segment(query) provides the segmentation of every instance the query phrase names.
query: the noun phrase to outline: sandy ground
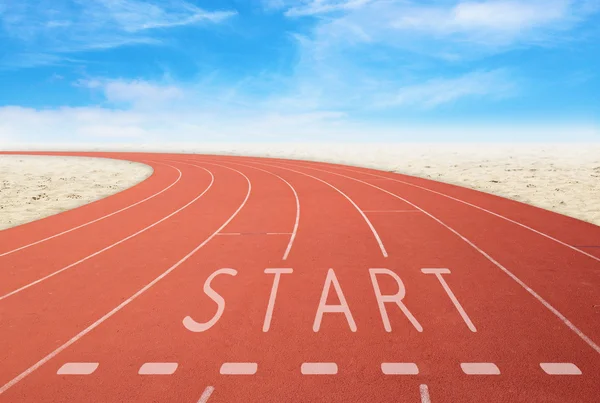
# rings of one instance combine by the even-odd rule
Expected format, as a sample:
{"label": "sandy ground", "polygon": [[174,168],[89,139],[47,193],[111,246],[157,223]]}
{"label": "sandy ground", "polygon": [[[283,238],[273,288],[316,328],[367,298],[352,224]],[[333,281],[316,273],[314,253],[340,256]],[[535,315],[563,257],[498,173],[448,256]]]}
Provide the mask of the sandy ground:
{"label": "sandy ground", "polygon": [[29,156],[12,156],[0,155],[0,230],[15,226],[74,208],[113,194],[137,184],[152,174],[152,168],[142,164],[124,161],[96,158]]}
{"label": "sandy ground", "polygon": [[[141,151],[159,151],[261,156],[324,161],[369,167],[433,179],[476,189],[516,200],[600,225],[600,144],[522,144],[518,145],[496,144],[477,145],[473,144],[289,144],[208,144],[204,145],[181,145],[156,148],[148,147],[136,147]],[[106,196],[143,180],[150,172],[146,166],[111,160],[52,157],[0,157],[0,176],[4,182],[0,191],[0,229],[21,223],[81,205],[97,198]],[[48,158],[54,159],[50,165]]]}

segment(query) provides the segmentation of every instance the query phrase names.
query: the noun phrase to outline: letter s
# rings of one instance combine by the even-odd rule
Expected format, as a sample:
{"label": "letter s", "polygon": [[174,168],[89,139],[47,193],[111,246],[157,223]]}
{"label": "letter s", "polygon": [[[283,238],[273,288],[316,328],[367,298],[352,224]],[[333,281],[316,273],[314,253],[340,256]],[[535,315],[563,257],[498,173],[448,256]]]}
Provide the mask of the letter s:
{"label": "letter s", "polygon": [[200,323],[193,320],[190,316],[186,316],[183,320],[183,325],[189,330],[193,332],[203,332],[211,328],[219,320],[223,313],[225,308],[225,302],[222,296],[220,295],[210,287],[211,281],[217,276],[221,274],[227,274],[235,277],[237,273],[236,269],[224,268],[216,271],[207,278],[203,288],[206,295],[216,302],[218,306],[217,312],[211,320],[205,323]]}

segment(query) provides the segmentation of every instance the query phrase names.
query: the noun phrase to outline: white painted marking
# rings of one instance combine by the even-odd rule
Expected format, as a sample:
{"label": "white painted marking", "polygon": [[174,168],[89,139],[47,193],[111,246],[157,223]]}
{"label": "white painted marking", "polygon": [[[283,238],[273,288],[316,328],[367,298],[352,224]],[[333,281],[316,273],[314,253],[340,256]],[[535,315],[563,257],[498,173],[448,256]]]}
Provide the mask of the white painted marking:
{"label": "white painted marking", "polygon": [[207,386],[203,393],[200,397],[197,403],[204,403],[208,402],[209,399],[212,394],[213,393],[215,388],[212,386]]}
{"label": "white painted marking", "polygon": [[413,363],[381,363],[381,369],[384,375],[417,375],[419,372],[417,364]]}
{"label": "white painted marking", "polygon": [[59,274],[109,250],[141,234],[154,227],[175,215],[191,205],[192,204],[199,199],[210,189],[214,182],[214,176],[210,171],[202,167],[198,167],[208,172],[211,177],[211,182],[205,190],[185,205],[150,225],[140,230],[135,233],[124,238],[75,262],[21,287],[1,296],[0,297],[0,301],[27,289],[42,282]]}
{"label": "white painted marking", "polygon": [[57,375],[88,375],[93,373],[98,367],[100,363],[74,362],[66,363],[57,371]]}
{"label": "white painted marking", "polygon": [[474,325],[469,317],[448,285],[444,279],[441,274],[450,274],[450,270],[445,268],[423,268],[420,272],[427,274],[434,274],[440,282],[442,286],[453,303],[456,308],[469,329],[473,332],[477,331]]}
{"label": "white painted marking", "polygon": [[77,341],[97,327],[122,309],[161,280],[186,261],[203,247],[234,219],[236,215],[240,212],[247,202],[251,193],[252,186],[250,180],[242,173],[232,168],[226,167],[225,168],[233,170],[241,175],[246,179],[248,186],[246,197],[236,211],[227,219],[223,225],[194,249],[168,269],[119,305],[92,324],[80,332],[68,341],[60,346],[30,367],[5,384],[0,389],[0,395],[16,384]]}
{"label": "white painted marking", "polygon": [[[399,276],[391,270],[383,268],[370,268],[369,272],[372,283],[385,330],[388,332],[392,331],[388,315],[384,304],[391,302],[396,303],[401,310],[413,325],[417,331],[422,332],[423,328],[418,321],[402,301],[406,293],[405,287]],[[391,295],[382,295],[376,276],[378,274],[383,274],[391,276],[397,282],[398,288],[398,293]]]}
{"label": "white painted marking", "polygon": [[421,212],[418,210],[363,210],[363,212],[368,213],[404,213]]}
{"label": "white painted marking", "polygon": [[258,365],[255,363],[241,363],[234,362],[230,363],[223,363],[220,369],[220,374],[225,375],[252,375],[256,374]]}
{"label": "white painted marking", "polygon": [[[600,346],[598,345],[586,335],[561,313],[519,278],[472,242],[457,231],[439,219],[423,209],[403,198],[387,190],[362,180],[345,175],[329,171],[303,166],[304,168],[313,169],[319,171],[325,172],[347,178],[364,184],[384,192],[409,204],[421,211],[456,235],[506,274],[523,288],[558,318],[570,329],[582,339],[589,346],[600,355]],[[533,228],[532,231],[537,232]],[[492,214],[497,214],[489,212]],[[506,220],[513,221],[508,219]]]}
{"label": "white painted marking", "polygon": [[150,362],[142,365],[137,373],[140,375],[170,375],[174,373],[178,367],[178,363],[168,363]]}
{"label": "white painted marking", "polygon": [[316,363],[303,363],[301,366],[301,373],[304,375],[334,375],[338,373],[338,368],[336,363],[314,362]]}
{"label": "white painted marking", "polygon": [[205,282],[203,289],[204,293],[217,303],[218,309],[212,319],[205,323],[196,322],[192,317],[186,316],[183,320],[183,324],[185,328],[193,332],[203,332],[209,329],[216,324],[224,312],[225,308],[225,301],[223,297],[211,288],[210,284],[215,277],[222,274],[226,274],[232,276],[237,276],[237,270],[229,268],[224,268],[216,271],[209,276]]}
{"label": "white painted marking", "polygon": [[216,235],[221,236],[238,236],[243,234],[240,233],[219,233]]}
{"label": "white painted marking", "polygon": [[[234,162],[230,162],[230,163],[247,167],[262,171],[270,174],[278,178],[285,183],[290,188],[294,195],[296,204],[296,214],[294,226],[291,235],[289,242],[284,253],[283,260],[286,260],[291,250],[294,241],[296,237],[299,224],[300,214],[300,204],[298,196],[296,191],[294,187],[286,180],[282,177],[275,173],[264,169],[249,165]],[[275,234],[274,232],[269,234]]]}
{"label": "white painted marking", "polygon": [[55,238],[100,221],[122,212],[127,210],[138,205],[147,201],[163,193],[180,181],[182,174],[180,170],[170,165],[157,162],[154,162],[159,164],[168,166],[178,171],[179,175],[177,179],[172,183],[168,186],[160,191],[146,198],[128,206],[98,218],[64,231],[37,241],[31,243],[14,249],[6,252],[0,253],[0,257],[2,257],[16,252]]}
{"label": "white painted marking", "polygon": [[[344,313],[352,333],[357,331],[357,327],[339,283],[335,274],[334,270],[330,268],[328,271],[327,276],[325,281],[317,311],[313,325],[313,331],[318,332],[321,325],[323,315],[325,312],[332,313]],[[326,303],[332,282],[340,303],[339,305],[327,305]]]}
{"label": "white painted marking", "polygon": [[540,363],[540,367],[543,369],[546,374],[553,375],[581,375],[582,373],[580,369],[576,365],[572,363]]}
{"label": "white painted marking", "polygon": [[306,173],[277,165],[273,165],[256,162],[252,162],[258,164],[272,167],[286,170],[300,174],[314,179],[325,184],[335,190],[345,198],[352,204],[362,217],[370,229],[378,244],[380,248],[381,252],[384,257],[388,257],[387,252],[379,235],[374,227],[368,218],[365,214],[355,202],[347,195],[335,186],[324,180]]}
{"label": "white painted marking", "polygon": [[289,268],[272,268],[270,269],[265,269],[264,273],[269,274],[275,274],[275,275],[266,313],[264,322],[263,327],[263,332],[268,332],[270,325],[273,313],[277,292],[281,274],[289,274],[293,273],[293,269]]}
{"label": "white painted marking", "polygon": [[267,233],[267,235],[292,235],[292,233]]}
{"label": "white painted marking", "polygon": [[470,375],[499,375],[500,371],[498,367],[493,363],[461,363],[461,368],[465,374]]}
{"label": "white painted marking", "polygon": [[431,403],[428,386],[425,384],[421,384],[420,387],[420,389],[421,403]]}

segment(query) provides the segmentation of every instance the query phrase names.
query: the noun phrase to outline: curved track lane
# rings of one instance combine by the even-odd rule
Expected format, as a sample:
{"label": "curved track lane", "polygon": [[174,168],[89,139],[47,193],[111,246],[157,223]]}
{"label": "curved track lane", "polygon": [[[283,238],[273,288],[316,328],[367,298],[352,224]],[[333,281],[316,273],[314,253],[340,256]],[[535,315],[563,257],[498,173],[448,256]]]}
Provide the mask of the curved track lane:
{"label": "curved track lane", "polygon": [[106,157],[148,162],[156,171],[149,179],[119,194],[43,220],[0,232],[3,252],[34,244],[0,257],[0,283],[2,294],[34,282],[31,286],[0,300],[0,339],[4,347],[0,352],[0,401],[99,402],[133,401],[190,402],[489,402],[591,402],[600,392],[600,322],[600,247],[600,227],[495,196],[432,181],[368,169],[302,161],[214,156],[143,154],[101,154]]}

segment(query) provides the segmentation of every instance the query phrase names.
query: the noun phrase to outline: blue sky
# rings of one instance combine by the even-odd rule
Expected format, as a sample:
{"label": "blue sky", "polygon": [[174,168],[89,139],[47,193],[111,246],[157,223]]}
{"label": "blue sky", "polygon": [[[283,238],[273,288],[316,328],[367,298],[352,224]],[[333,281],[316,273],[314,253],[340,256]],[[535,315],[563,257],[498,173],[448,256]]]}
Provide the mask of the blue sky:
{"label": "blue sky", "polygon": [[0,0],[0,142],[74,143],[83,142],[102,143],[340,141],[599,141],[600,135],[600,3],[596,0],[421,0],[153,0]]}

